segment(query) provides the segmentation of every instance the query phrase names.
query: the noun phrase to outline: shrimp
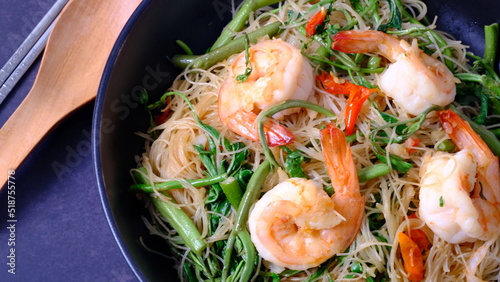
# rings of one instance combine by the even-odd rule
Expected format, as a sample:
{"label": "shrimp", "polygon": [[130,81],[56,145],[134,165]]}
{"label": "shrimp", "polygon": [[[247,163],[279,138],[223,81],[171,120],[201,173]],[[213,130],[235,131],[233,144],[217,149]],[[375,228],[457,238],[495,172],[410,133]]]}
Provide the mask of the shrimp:
{"label": "shrimp", "polygon": [[[229,71],[229,75],[219,90],[218,112],[221,122],[234,132],[253,141],[259,141],[256,119],[258,114],[264,109],[284,101],[292,99],[306,100],[313,94],[314,80],[313,69],[297,48],[281,39],[261,41],[248,49],[248,63],[245,51],[238,56]],[[294,113],[298,109],[291,109],[275,114],[272,119],[265,120],[264,127],[269,146],[285,145],[293,142],[293,134],[288,129],[277,122],[287,115]],[[242,82],[237,80],[238,75],[244,74],[249,63],[251,71],[247,79]]]}
{"label": "shrimp", "polygon": [[421,169],[421,177],[419,197],[420,201],[419,213],[421,218],[437,236],[450,243],[474,242],[479,239],[485,241],[498,238],[500,231],[500,174],[498,157],[494,155],[478,134],[474,132],[470,125],[451,110],[438,112],[438,117],[444,129],[460,151],[453,154],[440,152],[434,154],[424,159],[424,163]]}
{"label": "shrimp", "polygon": [[348,248],[358,234],[364,215],[365,198],[360,193],[359,183],[350,149],[341,130],[330,124],[326,128],[321,130],[321,140],[326,167],[336,192],[330,197],[321,187],[311,180],[300,178],[290,178],[280,183],[264,194],[260,200],[255,204],[249,218],[249,229],[251,233],[251,238],[261,257],[279,267],[297,270],[303,270],[318,266],[338,253]]}
{"label": "shrimp", "polygon": [[437,59],[424,53],[417,45],[416,39],[411,45],[406,41],[397,39],[383,32],[370,30],[366,31],[356,31],[342,31],[336,34],[333,38],[332,48],[347,53],[360,53],[373,52],[387,58],[391,63],[377,80],[378,87],[398,105],[412,115],[418,115],[432,105],[446,106],[455,100],[456,92],[456,85],[459,81],[445,65]]}

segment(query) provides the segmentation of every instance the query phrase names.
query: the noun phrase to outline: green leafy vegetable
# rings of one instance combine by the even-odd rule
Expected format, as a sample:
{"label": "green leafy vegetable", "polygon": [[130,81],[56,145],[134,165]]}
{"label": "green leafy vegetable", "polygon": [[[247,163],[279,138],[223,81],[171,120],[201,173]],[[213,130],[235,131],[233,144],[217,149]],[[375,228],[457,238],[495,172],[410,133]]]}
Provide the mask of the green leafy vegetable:
{"label": "green leafy vegetable", "polygon": [[287,147],[283,146],[282,145],[282,149],[286,151],[288,155],[285,160],[285,170],[289,176],[289,177],[293,177],[308,178],[304,171],[302,167],[302,164],[307,161],[309,161],[309,159],[304,156],[300,151],[296,150],[292,150]]}
{"label": "green leafy vegetable", "polygon": [[386,32],[388,30],[386,29],[394,28],[398,30],[402,30],[402,14],[399,8],[396,0],[389,0],[390,16],[389,21],[385,24],[379,26],[379,30],[382,31]]}

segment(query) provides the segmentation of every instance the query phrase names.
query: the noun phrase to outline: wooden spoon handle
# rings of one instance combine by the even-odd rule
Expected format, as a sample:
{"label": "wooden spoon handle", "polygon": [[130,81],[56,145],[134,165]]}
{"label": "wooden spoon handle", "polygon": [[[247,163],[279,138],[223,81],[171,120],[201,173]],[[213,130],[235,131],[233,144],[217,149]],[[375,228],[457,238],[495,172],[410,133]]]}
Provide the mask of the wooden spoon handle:
{"label": "wooden spoon handle", "polygon": [[10,171],[17,168],[40,141],[56,124],[70,113],[95,98],[106,60],[121,30],[141,0],[71,0],[61,13],[50,35],[37,77],[30,92],[18,108],[0,130],[0,191],[4,186]]}
{"label": "wooden spoon handle", "polygon": [[[41,103],[35,96],[40,93],[30,92],[26,98],[7,121],[0,130],[0,182],[3,186],[8,176],[8,171],[16,169],[24,160],[26,157],[47,133],[52,129],[57,122],[63,118],[63,112],[57,109],[57,104],[52,101],[48,101]],[[47,114],[47,112],[52,113],[62,113],[60,114]]]}

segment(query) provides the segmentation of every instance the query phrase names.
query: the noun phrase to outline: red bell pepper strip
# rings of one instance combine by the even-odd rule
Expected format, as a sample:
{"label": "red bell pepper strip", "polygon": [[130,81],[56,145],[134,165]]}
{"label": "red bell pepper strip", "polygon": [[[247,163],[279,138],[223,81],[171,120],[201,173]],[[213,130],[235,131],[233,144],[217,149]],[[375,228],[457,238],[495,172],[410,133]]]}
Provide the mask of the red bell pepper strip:
{"label": "red bell pepper strip", "polygon": [[155,124],[158,125],[163,124],[167,119],[170,113],[170,110],[168,109],[164,111],[157,115],[153,116]]}
{"label": "red bell pepper strip", "polygon": [[411,154],[415,151],[416,151],[415,147],[419,146],[421,142],[421,140],[417,138],[411,137],[405,141],[405,143],[407,147],[407,149],[406,149],[409,154]]}
{"label": "red bell pepper strip", "polygon": [[342,83],[337,82],[335,77],[330,74],[324,72],[316,77],[322,84],[325,91],[331,94],[340,94],[349,95],[345,111],[346,135],[352,135],[355,131],[354,129],[357,118],[362,108],[363,104],[371,94],[378,91],[378,89],[373,89],[367,88],[363,86],[357,85],[346,81]]}
{"label": "red bell pepper strip", "polygon": [[409,278],[412,282],[416,282],[424,280],[424,264],[422,255],[420,250],[417,244],[409,237],[405,233],[399,232],[398,237],[401,254],[403,259],[404,267],[409,276]]}
{"label": "red bell pepper strip", "polygon": [[407,234],[413,242],[415,242],[419,248],[420,251],[422,252],[427,249],[429,248],[430,244],[424,231],[420,229],[411,229]]}
{"label": "red bell pepper strip", "polygon": [[[418,246],[422,253],[423,252],[428,249],[429,249],[430,245],[430,243],[424,231],[420,229],[410,229],[407,233],[407,234]],[[413,213],[408,216],[408,218],[411,218],[418,219],[416,213]]]}
{"label": "red bell pepper strip", "polygon": [[306,26],[306,37],[310,37],[316,34],[317,30],[317,27],[323,23],[326,17],[327,11],[322,6],[321,10],[316,13],[308,22]]}

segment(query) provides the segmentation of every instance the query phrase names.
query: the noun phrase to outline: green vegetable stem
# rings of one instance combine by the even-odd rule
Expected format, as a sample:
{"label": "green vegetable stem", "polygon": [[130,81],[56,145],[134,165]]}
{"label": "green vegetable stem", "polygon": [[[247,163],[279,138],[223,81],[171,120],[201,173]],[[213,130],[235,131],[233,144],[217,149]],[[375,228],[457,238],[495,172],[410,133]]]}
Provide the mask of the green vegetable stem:
{"label": "green vegetable stem", "polygon": [[249,14],[261,8],[275,4],[284,1],[282,0],[246,0],[238,11],[233,18],[223,30],[221,34],[211,48],[214,49],[221,47],[230,42],[234,37],[233,33],[241,31],[244,27],[249,18]]}
{"label": "green vegetable stem", "polygon": [[362,168],[357,171],[359,182],[365,182],[371,179],[379,177],[385,175],[389,174],[391,170],[390,166],[384,163],[380,163]]}
{"label": "green vegetable stem", "polygon": [[[226,44],[217,48],[213,49],[209,52],[203,55],[174,55],[172,59],[173,64],[178,67],[185,68],[191,64],[191,67],[196,68],[206,69],[236,53],[242,52],[245,48],[245,36],[242,36],[233,40]],[[281,24],[280,22],[274,22],[255,31],[247,34],[249,43],[255,43],[257,39],[266,35],[273,36],[279,33]]]}
{"label": "green vegetable stem", "polygon": [[179,208],[174,205],[173,200],[169,200],[173,202],[169,202],[163,201],[155,197],[150,197],[153,204],[163,217],[179,234],[182,238],[185,243],[191,250],[197,254],[199,254],[205,249],[207,245],[204,239],[202,239],[199,231],[191,219],[183,210]]}
{"label": "green vegetable stem", "polygon": [[498,48],[499,28],[498,23],[493,23],[495,24],[487,25],[484,27],[485,37],[485,46],[484,51],[483,58],[486,64],[492,67],[495,61],[497,53]]}
{"label": "green vegetable stem", "polygon": [[[413,166],[409,163],[405,161],[400,157],[392,154],[388,154],[382,147],[381,144],[388,144],[389,142],[396,143],[400,143],[407,139],[421,127],[427,116],[430,112],[435,111],[442,110],[442,107],[435,105],[428,108],[421,114],[413,118],[403,121],[399,121],[395,118],[384,113],[380,112],[384,119],[389,122],[389,123],[373,130],[370,134],[370,138],[372,145],[373,151],[379,160],[384,163],[390,163],[394,169],[402,173],[408,172]],[[396,128],[397,135],[390,138],[381,134],[385,128]]]}
{"label": "green vegetable stem", "polygon": [[276,161],[268,145],[264,129],[264,120],[270,117],[279,112],[290,108],[294,108],[298,107],[307,108],[315,111],[328,117],[334,117],[335,115],[333,112],[318,105],[307,101],[301,100],[294,100],[294,99],[279,103],[274,106],[267,109],[261,112],[256,119],[257,125],[258,123],[259,138],[263,147],[266,158],[272,165],[276,167],[281,167]]}
{"label": "green vegetable stem", "polygon": [[[175,202],[172,198],[167,202],[163,201],[153,195],[150,199],[154,206],[162,216],[179,234],[182,238],[185,244],[195,253],[200,254],[207,246],[205,240],[201,238],[201,234],[192,220],[183,210],[175,206]],[[142,167],[133,172],[134,178],[138,185],[147,185],[153,189],[146,178],[144,176],[146,168]]]}
{"label": "green vegetable stem", "polygon": [[243,195],[243,191],[242,191],[238,182],[234,177],[230,177],[219,183],[222,189],[228,200],[231,204],[233,207],[238,208],[242,197]]}
{"label": "green vegetable stem", "polygon": [[260,193],[262,185],[265,181],[267,176],[272,170],[272,166],[270,162],[266,160],[259,166],[251,178],[237,210],[234,227],[229,236],[224,253],[224,266],[222,272],[222,281],[226,281],[228,277],[230,268],[234,245],[237,237],[242,242],[245,252],[245,264],[243,269],[241,272],[240,281],[249,281],[254,270],[254,265],[256,252],[248,234],[248,230],[246,228],[246,223],[248,219],[250,207],[257,199]]}
{"label": "green vegetable stem", "polygon": [[[172,180],[173,181],[161,182],[163,183],[149,184],[141,183],[130,186],[132,190],[140,190],[147,193],[152,193],[156,190],[160,192],[169,190],[174,189],[181,189],[184,185],[182,181]],[[225,173],[219,175],[198,179],[191,179],[183,180],[194,187],[201,187],[211,185],[218,183],[227,179],[228,175]]]}

